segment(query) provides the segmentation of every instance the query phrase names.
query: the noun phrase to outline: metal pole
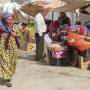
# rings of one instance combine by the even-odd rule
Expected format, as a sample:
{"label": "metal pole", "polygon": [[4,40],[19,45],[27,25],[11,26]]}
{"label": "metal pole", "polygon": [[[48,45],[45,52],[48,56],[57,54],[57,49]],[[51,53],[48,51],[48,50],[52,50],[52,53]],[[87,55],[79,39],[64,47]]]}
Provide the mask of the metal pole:
{"label": "metal pole", "polygon": [[52,10],[52,22],[54,18],[54,12]]}

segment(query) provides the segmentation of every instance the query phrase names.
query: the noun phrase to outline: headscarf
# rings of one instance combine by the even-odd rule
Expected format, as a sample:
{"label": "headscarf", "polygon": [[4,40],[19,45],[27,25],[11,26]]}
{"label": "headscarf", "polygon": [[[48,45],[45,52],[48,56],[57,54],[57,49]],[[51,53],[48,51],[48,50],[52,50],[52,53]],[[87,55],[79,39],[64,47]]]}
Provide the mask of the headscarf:
{"label": "headscarf", "polygon": [[0,29],[8,33],[12,31],[13,30],[13,26],[11,27],[8,26],[6,20],[6,18],[10,16],[14,17],[13,14],[8,13],[4,13],[1,19],[0,24]]}

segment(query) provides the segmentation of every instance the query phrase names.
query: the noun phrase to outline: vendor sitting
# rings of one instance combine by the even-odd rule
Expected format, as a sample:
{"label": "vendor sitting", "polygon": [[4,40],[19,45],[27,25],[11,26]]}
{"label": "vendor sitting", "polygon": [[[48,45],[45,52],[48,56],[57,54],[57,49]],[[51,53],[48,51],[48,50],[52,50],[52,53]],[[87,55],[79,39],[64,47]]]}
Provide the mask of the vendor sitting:
{"label": "vendor sitting", "polygon": [[86,31],[87,31],[85,27],[84,27],[80,21],[76,21],[75,25],[72,29],[72,31],[77,33],[81,35],[86,35]]}
{"label": "vendor sitting", "polygon": [[60,27],[61,26],[62,26],[66,24],[70,26],[71,26],[71,22],[69,17],[67,16],[65,12],[60,12],[60,17],[58,19]]}

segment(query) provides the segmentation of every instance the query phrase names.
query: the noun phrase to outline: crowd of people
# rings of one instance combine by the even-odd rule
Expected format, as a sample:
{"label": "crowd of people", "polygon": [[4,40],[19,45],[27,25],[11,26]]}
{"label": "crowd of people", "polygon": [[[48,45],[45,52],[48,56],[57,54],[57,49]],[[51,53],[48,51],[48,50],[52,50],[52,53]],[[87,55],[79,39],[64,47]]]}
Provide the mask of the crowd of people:
{"label": "crowd of people", "polygon": [[[82,35],[86,35],[90,36],[90,22],[85,23],[85,25],[81,25],[83,24],[79,21],[77,21],[73,27],[71,24],[71,22],[69,18],[65,13],[66,12],[61,12],[59,17],[58,20],[54,21],[46,20],[46,22],[44,17],[45,17],[48,11],[49,10],[45,11],[43,11],[45,10],[41,11],[35,16],[34,21],[35,32],[36,46],[36,58],[35,60],[39,61],[43,61],[43,60],[45,56],[45,47],[49,47],[51,45],[53,47],[52,43],[54,42],[53,36],[54,37],[56,37],[58,41],[62,42],[61,45],[62,49],[67,46],[67,42],[65,38],[60,36],[66,36],[68,31],[71,31]],[[19,27],[17,27],[17,25],[14,24],[14,15],[9,13],[3,13],[2,17],[0,21],[0,64],[3,77],[4,80],[6,85],[9,87],[13,86],[12,85],[11,81],[13,76],[15,72],[16,66],[17,48],[20,48],[20,44],[25,41],[25,47],[27,44],[28,41],[29,43],[29,35],[28,31],[27,24],[23,23],[19,25]],[[62,31],[62,34],[60,34],[60,31]],[[23,49],[26,50],[26,49],[27,48]]]}
{"label": "crowd of people", "polygon": [[[49,20],[46,20],[44,17],[43,12],[45,15],[44,11],[42,12],[41,12],[36,16],[34,21],[35,21],[36,38],[36,59],[37,61],[41,60],[43,61],[45,55],[43,54],[45,54],[44,51],[44,46],[47,45],[45,46],[50,46],[51,44],[51,48],[53,46],[52,43],[56,41],[57,42],[61,42],[61,48],[62,46],[62,49],[65,44],[62,43],[66,43],[66,41],[67,37],[65,37],[69,34],[67,33],[70,32],[76,33],[80,35],[90,36],[90,23],[89,21],[87,22],[83,25],[81,21],[76,21],[76,22],[73,26],[71,23],[70,19],[66,14],[65,12],[61,12],[60,14],[60,18],[59,16],[58,20],[53,21]],[[74,60],[73,62],[72,60],[68,62],[72,64],[72,66],[76,66],[77,62]],[[72,49],[68,50],[68,52],[70,55],[72,54],[72,50],[70,50]],[[66,46],[68,46],[67,44]],[[69,48],[71,48],[70,46]],[[73,56],[69,56],[71,57]]]}

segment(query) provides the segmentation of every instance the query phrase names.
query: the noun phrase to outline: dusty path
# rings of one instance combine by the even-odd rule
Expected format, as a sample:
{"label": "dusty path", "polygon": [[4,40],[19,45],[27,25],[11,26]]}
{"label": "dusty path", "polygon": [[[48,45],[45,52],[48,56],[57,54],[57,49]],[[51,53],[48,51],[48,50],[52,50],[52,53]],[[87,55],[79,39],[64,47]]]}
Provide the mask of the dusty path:
{"label": "dusty path", "polygon": [[[77,68],[71,67],[62,67],[48,66],[42,65],[39,63],[35,61],[34,60],[34,56],[29,53],[20,51],[19,54],[20,58],[19,56],[18,61],[16,73],[13,79],[13,87],[11,88],[7,88],[6,86],[2,85],[0,85],[0,90],[90,90],[90,71],[85,70],[81,70]],[[2,81],[0,80],[0,84],[3,84],[1,83]]]}

